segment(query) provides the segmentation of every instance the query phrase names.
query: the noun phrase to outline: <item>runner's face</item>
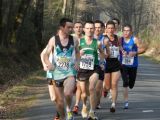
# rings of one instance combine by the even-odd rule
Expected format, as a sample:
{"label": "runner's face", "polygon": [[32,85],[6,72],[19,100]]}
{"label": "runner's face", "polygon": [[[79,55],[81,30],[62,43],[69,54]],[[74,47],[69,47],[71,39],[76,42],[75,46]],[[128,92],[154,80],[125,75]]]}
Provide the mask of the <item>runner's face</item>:
{"label": "runner's face", "polygon": [[131,36],[132,32],[130,28],[128,27],[124,27],[123,30],[123,37],[125,38],[129,38]]}
{"label": "runner's face", "polygon": [[66,24],[63,28],[63,32],[68,35],[72,33],[73,29],[73,23],[71,22],[66,22]]}
{"label": "runner's face", "polygon": [[86,23],[84,27],[85,36],[92,37],[94,33],[94,24],[88,23]]}
{"label": "runner's face", "polygon": [[76,35],[81,35],[83,30],[82,25],[81,23],[75,23],[74,27],[74,31]]}
{"label": "runner's face", "polygon": [[100,35],[102,32],[102,28],[100,23],[96,23],[94,24],[95,26],[95,30],[94,34],[96,35]]}
{"label": "runner's face", "polygon": [[115,29],[118,29],[119,26],[117,21],[115,20],[112,21],[115,23]]}
{"label": "runner's face", "polygon": [[115,28],[113,24],[108,24],[106,27],[106,29],[107,33],[112,34],[114,34],[115,30]]}

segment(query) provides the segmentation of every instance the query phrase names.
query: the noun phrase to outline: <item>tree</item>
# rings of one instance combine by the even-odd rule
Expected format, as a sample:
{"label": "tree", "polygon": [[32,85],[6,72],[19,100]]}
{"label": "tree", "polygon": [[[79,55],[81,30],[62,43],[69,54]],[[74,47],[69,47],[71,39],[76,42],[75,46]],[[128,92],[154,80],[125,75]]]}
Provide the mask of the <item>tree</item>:
{"label": "tree", "polygon": [[104,6],[102,5],[108,15],[112,18],[116,17],[117,18],[121,20],[122,25],[126,23],[133,25],[135,31],[138,32],[141,24],[142,22],[142,18],[146,11],[146,7],[144,7],[145,3],[144,5],[144,0],[110,0],[110,5],[106,6]]}
{"label": "tree", "polygon": [[63,1],[62,14],[65,15],[66,14],[67,2],[67,0],[63,0]]}
{"label": "tree", "polygon": [[35,28],[36,43],[36,46],[37,50],[42,50],[43,49],[43,45],[44,43],[42,38],[43,26],[43,16],[44,4],[44,0],[37,0],[36,3],[35,18],[34,22]]}
{"label": "tree", "polygon": [[[0,0],[0,36],[2,36],[2,29],[3,31],[2,26],[2,0]],[[2,37],[0,40],[0,45],[2,42]]]}

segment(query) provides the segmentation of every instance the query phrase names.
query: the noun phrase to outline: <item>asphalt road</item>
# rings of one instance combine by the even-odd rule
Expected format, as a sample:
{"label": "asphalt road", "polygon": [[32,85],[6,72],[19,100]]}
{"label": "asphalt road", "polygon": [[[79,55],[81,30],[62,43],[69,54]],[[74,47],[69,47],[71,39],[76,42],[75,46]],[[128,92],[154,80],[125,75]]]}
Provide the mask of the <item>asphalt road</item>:
{"label": "asphalt road", "polygon": [[[140,57],[139,62],[140,62],[137,79],[134,89],[129,91],[129,109],[124,111],[123,106],[123,99],[122,86],[122,82],[120,79],[119,86],[119,90],[118,101],[116,107],[116,112],[114,113],[110,113],[109,109],[111,104],[110,100],[107,98],[102,98],[101,103],[102,109],[100,109],[96,111],[101,120],[160,120],[160,64],[157,64],[143,57]],[[23,118],[18,119],[21,120],[53,120],[53,117],[55,113],[55,105],[50,101],[47,89],[47,86],[45,90],[47,94],[42,94],[39,98],[36,103],[31,109],[28,109]],[[75,115],[75,120],[83,120],[80,114],[76,116]]]}

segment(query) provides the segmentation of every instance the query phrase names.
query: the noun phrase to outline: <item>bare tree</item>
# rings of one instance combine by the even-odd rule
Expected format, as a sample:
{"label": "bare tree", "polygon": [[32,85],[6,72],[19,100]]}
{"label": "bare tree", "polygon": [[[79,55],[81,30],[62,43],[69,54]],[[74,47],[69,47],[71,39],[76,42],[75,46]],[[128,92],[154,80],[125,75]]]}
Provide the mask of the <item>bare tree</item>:
{"label": "bare tree", "polygon": [[67,0],[63,0],[63,5],[62,10],[62,14],[65,15],[66,11],[67,4]]}
{"label": "bare tree", "polygon": [[121,20],[121,23],[124,24],[126,23],[134,25],[133,26],[135,31],[138,32],[142,22],[142,18],[146,11],[145,10],[146,7],[144,7],[145,3],[144,5],[144,0],[110,0],[110,4],[108,6],[104,5],[105,6],[101,5],[103,9],[111,18],[115,17]]}

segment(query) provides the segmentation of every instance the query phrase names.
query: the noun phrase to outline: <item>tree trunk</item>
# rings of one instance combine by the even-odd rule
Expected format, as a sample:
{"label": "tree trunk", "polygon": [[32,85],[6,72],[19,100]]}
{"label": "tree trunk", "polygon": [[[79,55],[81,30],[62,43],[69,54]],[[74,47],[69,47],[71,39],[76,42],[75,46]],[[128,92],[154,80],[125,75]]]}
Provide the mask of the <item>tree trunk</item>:
{"label": "tree trunk", "polygon": [[31,0],[22,0],[20,4],[20,5],[17,15],[15,19],[14,26],[14,30],[13,31],[15,32],[19,29],[23,22],[26,14],[27,12],[28,7],[29,9],[30,3]]}
{"label": "tree trunk", "polygon": [[0,40],[0,44],[1,46],[2,38],[2,29],[3,31],[2,24],[2,0],[0,0],[0,38],[1,36]]}
{"label": "tree trunk", "polygon": [[67,0],[63,0],[63,4],[62,13],[64,16],[66,14],[66,10],[67,4]]}
{"label": "tree trunk", "polygon": [[36,42],[37,40],[36,44],[37,42],[36,48],[37,46],[37,50],[41,50],[43,47],[43,41],[42,37],[43,29],[43,14],[44,4],[44,0],[37,0],[36,5],[35,19],[34,23],[36,30],[35,32],[36,36]]}
{"label": "tree trunk", "polygon": [[13,4],[13,0],[10,0],[9,4],[10,2],[9,7],[9,9],[7,18],[6,22],[7,21],[5,25],[4,26],[2,35],[2,39],[1,46],[6,47],[4,48],[8,48],[9,44],[8,37],[11,24],[11,19]]}
{"label": "tree trunk", "polygon": [[140,7],[140,13],[139,13],[137,26],[136,32],[138,33],[139,31],[140,25],[142,18],[142,14],[143,8],[144,0],[141,0]]}

